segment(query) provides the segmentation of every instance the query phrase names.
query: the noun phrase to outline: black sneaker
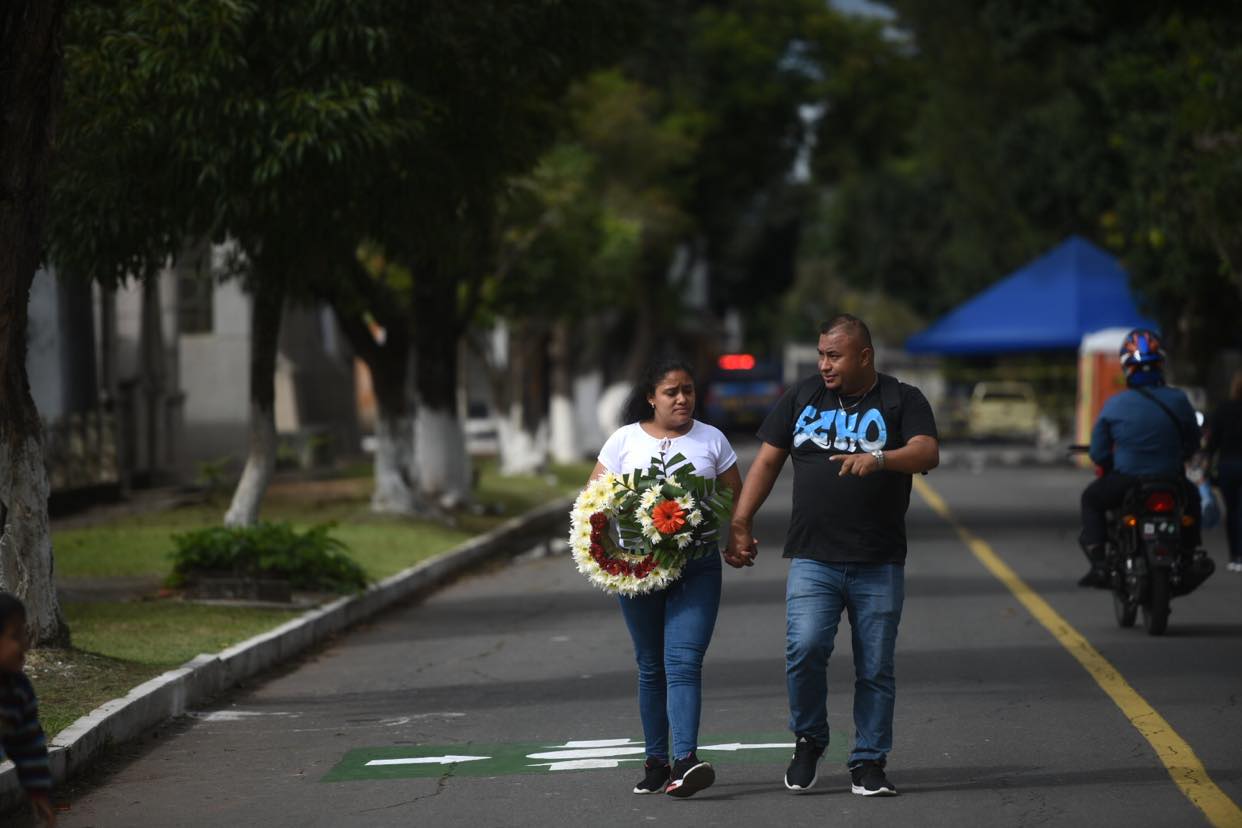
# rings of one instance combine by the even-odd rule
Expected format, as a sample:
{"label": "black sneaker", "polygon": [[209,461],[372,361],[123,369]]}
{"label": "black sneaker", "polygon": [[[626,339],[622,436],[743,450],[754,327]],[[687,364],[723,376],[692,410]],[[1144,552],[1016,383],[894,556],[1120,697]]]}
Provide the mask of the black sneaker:
{"label": "black sneaker", "polygon": [[852,793],[866,796],[896,796],[898,792],[894,786],[886,779],[883,763],[873,760],[863,760],[850,768],[852,783]]}
{"label": "black sneaker", "polygon": [[784,779],[785,786],[792,791],[799,792],[812,788],[817,783],[817,766],[825,748],[806,736],[798,736],[795,746],[795,751],[786,772]]}
{"label": "black sneaker", "polygon": [[652,757],[648,757],[644,765],[646,776],[635,785],[633,794],[653,794],[663,791],[670,777],[670,767],[665,761]]}
{"label": "black sneaker", "polygon": [[672,777],[667,786],[665,793],[671,796],[682,798],[689,797],[713,784],[715,777],[714,770],[710,764],[699,760],[695,754],[691,753],[688,757],[675,760],[672,770]]}
{"label": "black sneaker", "polygon": [[1106,569],[1098,565],[1093,565],[1084,576],[1079,579],[1078,586],[1086,588],[1092,588],[1107,589],[1111,587],[1111,579]]}

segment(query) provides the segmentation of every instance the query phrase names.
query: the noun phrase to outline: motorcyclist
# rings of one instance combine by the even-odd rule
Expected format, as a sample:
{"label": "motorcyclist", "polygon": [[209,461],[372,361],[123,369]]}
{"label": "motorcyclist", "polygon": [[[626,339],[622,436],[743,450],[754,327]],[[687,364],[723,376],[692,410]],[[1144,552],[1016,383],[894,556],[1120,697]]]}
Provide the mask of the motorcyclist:
{"label": "motorcyclist", "polygon": [[1184,464],[1200,447],[1200,431],[1193,406],[1184,392],[1165,384],[1164,371],[1165,354],[1157,334],[1147,329],[1135,329],[1126,335],[1119,353],[1128,389],[1107,400],[1093,428],[1089,452],[1092,461],[1105,472],[1085,488],[1081,498],[1082,524],[1080,542],[1092,568],[1079,580],[1079,586],[1109,588],[1105,549],[1107,537],[1106,511],[1120,506],[1128,490],[1142,478],[1159,477],[1179,481],[1184,488],[1187,513],[1195,518],[1184,539],[1196,549],[1200,543],[1199,519],[1201,507],[1197,489],[1185,479]]}

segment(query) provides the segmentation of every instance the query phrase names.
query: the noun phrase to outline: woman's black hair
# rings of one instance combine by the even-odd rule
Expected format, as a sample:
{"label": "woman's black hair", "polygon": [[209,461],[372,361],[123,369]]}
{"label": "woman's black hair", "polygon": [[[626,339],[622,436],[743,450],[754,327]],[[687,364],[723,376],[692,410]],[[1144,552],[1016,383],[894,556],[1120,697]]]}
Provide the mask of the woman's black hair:
{"label": "woman's black hair", "polygon": [[660,380],[673,371],[684,371],[694,382],[694,371],[689,363],[677,357],[668,356],[657,359],[650,364],[637,384],[633,387],[622,409],[621,423],[626,424],[643,421],[652,418],[652,407],[647,398],[655,394],[655,389]]}
{"label": "woman's black hair", "polygon": [[26,609],[23,603],[15,596],[6,592],[0,592],[0,631],[6,630],[16,620],[24,624],[27,619]]}

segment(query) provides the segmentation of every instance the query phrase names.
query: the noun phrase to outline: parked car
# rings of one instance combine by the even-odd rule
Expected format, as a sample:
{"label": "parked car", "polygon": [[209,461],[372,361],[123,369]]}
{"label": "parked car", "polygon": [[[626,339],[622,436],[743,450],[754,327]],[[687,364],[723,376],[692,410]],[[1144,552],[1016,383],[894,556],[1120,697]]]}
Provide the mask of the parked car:
{"label": "parked car", "polygon": [[703,419],[723,430],[752,429],[758,426],[780,397],[784,390],[781,380],[781,366],[775,362],[756,359],[752,354],[724,354],[718,358],[716,369],[709,380],[702,405]]}
{"label": "parked car", "polygon": [[1005,382],[980,382],[974,386],[968,407],[968,433],[971,438],[1004,438],[1026,440],[1035,440],[1038,434],[1039,422],[1039,411],[1033,387],[1029,383],[1009,381]]}

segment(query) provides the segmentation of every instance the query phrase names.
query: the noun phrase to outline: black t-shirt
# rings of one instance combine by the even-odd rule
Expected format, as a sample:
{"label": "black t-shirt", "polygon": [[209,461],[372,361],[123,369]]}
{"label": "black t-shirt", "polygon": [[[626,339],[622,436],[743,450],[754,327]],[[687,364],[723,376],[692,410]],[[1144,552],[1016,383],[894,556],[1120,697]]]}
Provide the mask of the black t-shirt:
{"label": "black t-shirt", "polygon": [[885,375],[860,399],[847,397],[843,403],[818,375],[800,381],[786,392],[757,431],[760,439],[791,454],[794,471],[793,504],[784,557],[813,559],[827,562],[904,563],[906,552],[905,515],[909,504],[912,475],[885,470],[864,477],[839,475],[841,463],[828,461],[832,455],[898,449],[916,435],[938,436],[933,413],[921,391]]}

